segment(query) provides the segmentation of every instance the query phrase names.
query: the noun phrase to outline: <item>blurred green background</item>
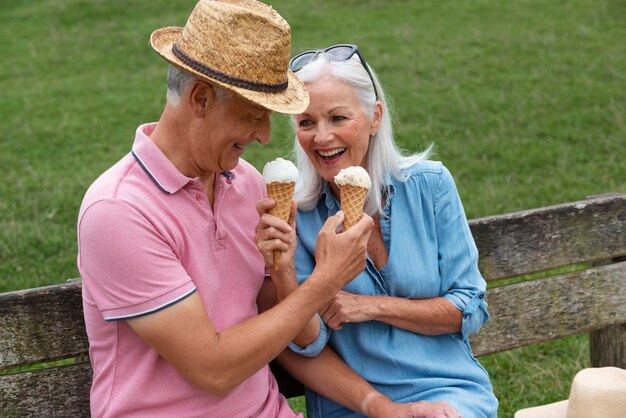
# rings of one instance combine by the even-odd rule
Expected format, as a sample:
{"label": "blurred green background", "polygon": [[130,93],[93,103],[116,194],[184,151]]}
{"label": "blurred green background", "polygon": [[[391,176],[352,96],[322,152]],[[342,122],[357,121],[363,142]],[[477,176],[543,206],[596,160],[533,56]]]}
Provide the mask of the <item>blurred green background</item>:
{"label": "blurred green background", "polygon": [[[436,143],[435,159],[442,160],[454,174],[469,219],[571,201],[609,192],[626,192],[626,110],[626,3],[622,0],[522,1],[502,2],[494,0],[450,1],[367,0],[303,1],[276,0],[270,3],[292,24],[292,53],[339,43],[356,43],[377,74],[392,102],[398,144],[411,153]],[[82,195],[94,179],[131,149],[135,129],[140,123],[157,120],[165,101],[166,64],[151,49],[147,40],[152,30],[169,25],[183,26],[195,0],[41,0],[37,1],[3,0],[0,4],[0,167],[0,292],[57,283],[79,276],[76,266],[76,218]],[[587,335],[480,358],[490,373],[501,404],[500,417],[511,417],[515,409],[565,399],[574,373],[588,364]],[[275,114],[271,145],[250,147],[244,157],[260,170],[267,160],[290,153],[292,137],[285,118]],[[295,407],[303,410],[303,399],[291,400]]]}

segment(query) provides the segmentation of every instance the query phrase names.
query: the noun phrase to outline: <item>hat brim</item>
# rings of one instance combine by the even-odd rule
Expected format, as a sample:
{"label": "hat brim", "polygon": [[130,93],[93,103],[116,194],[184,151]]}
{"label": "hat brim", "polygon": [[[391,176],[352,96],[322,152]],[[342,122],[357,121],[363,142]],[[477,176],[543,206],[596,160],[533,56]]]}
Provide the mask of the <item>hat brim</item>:
{"label": "hat brim", "polygon": [[179,27],[168,27],[156,30],[151,34],[150,41],[152,48],[162,57],[171,64],[187,72],[192,74],[199,79],[219,86],[232,91],[250,101],[270,110],[286,114],[298,114],[304,112],[309,104],[309,96],[304,84],[291,70],[287,69],[288,86],[285,91],[278,93],[269,93],[250,90],[228,84],[205,75],[190,67],[178,59],[172,51],[172,45],[180,39],[183,28]]}
{"label": "hat brim", "polygon": [[514,418],[566,418],[568,404],[568,400],[561,401],[541,406],[528,408],[520,410],[515,413]]}

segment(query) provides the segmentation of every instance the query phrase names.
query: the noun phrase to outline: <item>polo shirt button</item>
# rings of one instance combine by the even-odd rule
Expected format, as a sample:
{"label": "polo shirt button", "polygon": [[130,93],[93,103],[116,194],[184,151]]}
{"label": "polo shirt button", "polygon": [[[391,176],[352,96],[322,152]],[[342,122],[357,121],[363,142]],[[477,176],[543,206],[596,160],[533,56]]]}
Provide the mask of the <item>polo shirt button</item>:
{"label": "polo shirt button", "polygon": [[479,299],[484,299],[485,295],[484,297],[484,294],[480,294],[479,297]]}
{"label": "polo shirt button", "polygon": [[198,192],[195,196],[195,197],[197,201],[201,201],[202,199],[202,195],[199,193]]}

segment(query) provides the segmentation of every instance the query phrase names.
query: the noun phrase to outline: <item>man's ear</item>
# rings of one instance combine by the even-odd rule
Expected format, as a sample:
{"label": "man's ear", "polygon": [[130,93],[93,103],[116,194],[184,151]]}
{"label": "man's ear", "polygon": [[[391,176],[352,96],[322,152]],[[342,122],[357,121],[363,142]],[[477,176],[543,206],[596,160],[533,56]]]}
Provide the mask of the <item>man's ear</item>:
{"label": "man's ear", "polygon": [[194,116],[202,118],[204,116],[215,100],[216,95],[214,89],[210,84],[199,81],[195,81],[189,89],[187,97],[188,103]]}

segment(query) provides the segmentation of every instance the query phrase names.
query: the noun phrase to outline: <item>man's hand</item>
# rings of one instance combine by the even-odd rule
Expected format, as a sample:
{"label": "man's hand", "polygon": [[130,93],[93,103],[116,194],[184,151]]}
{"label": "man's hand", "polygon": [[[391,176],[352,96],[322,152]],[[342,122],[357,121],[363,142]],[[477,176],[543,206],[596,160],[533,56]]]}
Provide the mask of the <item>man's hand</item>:
{"label": "man's hand", "polygon": [[353,226],[347,231],[338,233],[337,229],[344,219],[343,211],[339,211],[336,215],[329,217],[319,233],[315,253],[316,266],[313,274],[318,273],[333,286],[335,292],[339,290],[365,269],[367,245],[374,222],[372,218],[366,214]]}

